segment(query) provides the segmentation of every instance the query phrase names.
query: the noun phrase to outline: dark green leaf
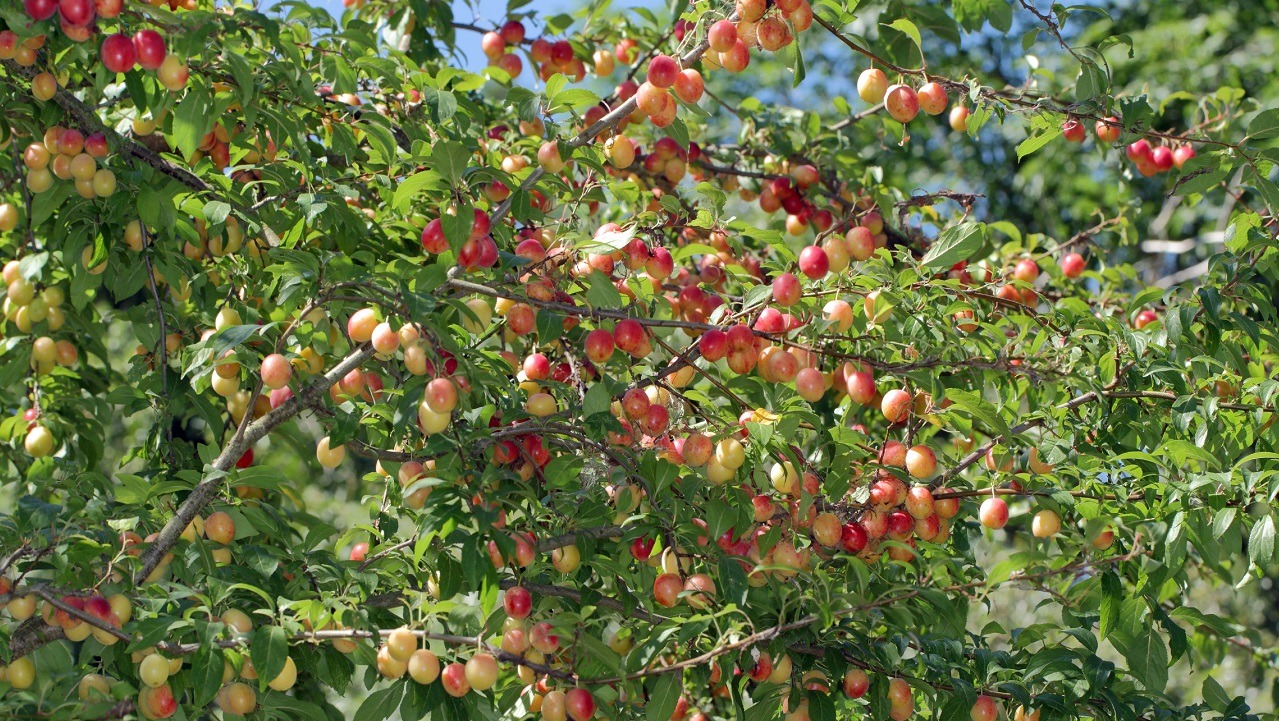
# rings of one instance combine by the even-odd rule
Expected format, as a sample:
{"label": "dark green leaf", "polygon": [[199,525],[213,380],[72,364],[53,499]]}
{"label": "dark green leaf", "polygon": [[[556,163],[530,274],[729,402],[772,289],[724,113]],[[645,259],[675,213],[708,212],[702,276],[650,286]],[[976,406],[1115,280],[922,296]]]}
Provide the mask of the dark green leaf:
{"label": "dark green leaf", "polygon": [[1114,629],[1119,620],[1123,593],[1122,582],[1112,568],[1101,575],[1101,594],[1099,636],[1104,640],[1109,633]]}
{"label": "dark green leaf", "polygon": [[668,673],[659,677],[651,689],[646,707],[647,718],[651,721],[669,721],[675,709],[682,691],[682,678],[680,673]]}
{"label": "dark green leaf", "polygon": [[1162,637],[1152,628],[1143,626],[1133,631],[1129,629],[1117,630],[1110,637],[1111,642],[1127,661],[1131,672],[1147,691],[1154,693],[1163,693],[1167,685],[1169,661],[1168,651]]}
{"label": "dark green leaf", "polygon": [[210,702],[216,695],[221,685],[225,662],[222,650],[213,644],[206,643],[201,645],[191,662],[191,673],[190,682],[195,695],[196,706],[202,706]]}
{"label": "dark green leaf", "polygon": [[386,688],[370,693],[354,714],[353,721],[382,721],[391,717],[400,703],[407,682],[402,680],[394,682]]}
{"label": "dark green leaf", "polygon": [[176,150],[182,155],[188,157],[192,156],[200,144],[202,138],[211,128],[215,118],[210,106],[210,99],[206,90],[202,88],[194,88],[189,90],[174,110],[172,125],[172,141]]}
{"label": "dark green leaf", "polygon": [[288,655],[288,639],[284,629],[277,625],[271,624],[260,627],[254,632],[250,647],[250,658],[262,684],[270,682],[284,669]]}

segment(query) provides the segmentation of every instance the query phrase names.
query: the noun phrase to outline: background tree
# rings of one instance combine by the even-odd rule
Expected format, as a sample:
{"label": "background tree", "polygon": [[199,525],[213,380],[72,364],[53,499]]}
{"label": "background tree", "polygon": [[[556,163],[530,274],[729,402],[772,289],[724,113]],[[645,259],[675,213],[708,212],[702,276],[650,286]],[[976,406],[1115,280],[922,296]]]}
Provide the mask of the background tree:
{"label": "background tree", "polygon": [[[366,2],[335,18],[298,3],[262,10],[191,1],[30,0],[0,6],[0,101],[12,170],[3,174],[4,325],[0,361],[6,512],[0,519],[5,713],[60,718],[383,718],[832,719],[856,712],[893,720],[1243,717],[1271,707],[1246,680],[1202,676],[1229,654],[1256,679],[1273,678],[1273,634],[1250,627],[1249,591],[1274,563],[1276,207],[1267,12],[1180,4],[1103,10],[983,0],[845,5],[763,0],[557,14],[514,2],[495,24],[475,24],[439,2]],[[1180,243],[1198,255],[1157,267],[1142,256]],[[1039,603],[1013,616],[997,601],[1011,589]],[[474,73],[457,56],[479,49],[491,62]]]}

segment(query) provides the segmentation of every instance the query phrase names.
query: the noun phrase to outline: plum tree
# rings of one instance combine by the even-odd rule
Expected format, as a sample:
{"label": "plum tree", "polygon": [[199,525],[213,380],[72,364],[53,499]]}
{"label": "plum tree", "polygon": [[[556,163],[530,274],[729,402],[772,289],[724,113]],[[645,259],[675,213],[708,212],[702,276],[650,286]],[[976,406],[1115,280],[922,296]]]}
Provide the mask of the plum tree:
{"label": "plum tree", "polygon": [[[502,18],[455,17],[449,4],[350,0],[340,18],[303,3],[253,9],[205,0],[158,0],[144,9],[113,0],[25,0],[0,9],[0,149],[12,156],[0,171],[0,450],[1,716],[14,717],[478,718],[736,720],[995,718],[1252,718],[1243,679],[1273,676],[1273,637],[1229,615],[1275,565],[1276,396],[1279,189],[1271,178],[1279,110],[1267,108],[1268,66],[1230,74],[1247,88],[1208,86],[1141,32],[1147,14],[1173,14],[1178,34],[1222,27],[1169,2],[1120,8],[1104,21],[1027,2],[811,4],[808,0],[750,0],[563,15],[515,2]],[[1148,238],[1209,239],[1175,275],[1152,277]],[[986,616],[1011,591],[1055,612],[1032,620]],[[1192,686],[1181,682],[1228,657],[1257,671]],[[1237,40],[1221,30],[1183,49],[1199,58]],[[1191,605],[1208,585],[1217,589],[1211,614]]]}

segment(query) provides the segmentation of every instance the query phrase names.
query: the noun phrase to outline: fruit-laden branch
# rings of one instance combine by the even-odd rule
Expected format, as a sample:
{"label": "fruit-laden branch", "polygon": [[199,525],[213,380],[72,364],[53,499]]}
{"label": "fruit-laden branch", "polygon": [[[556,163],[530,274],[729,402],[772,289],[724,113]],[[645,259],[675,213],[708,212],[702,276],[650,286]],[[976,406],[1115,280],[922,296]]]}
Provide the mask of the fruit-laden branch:
{"label": "fruit-laden branch", "polygon": [[[500,580],[500,588],[507,589],[518,585],[537,595],[566,599],[578,604],[582,602],[581,590],[555,585],[520,582],[510,577]],[[665,621],[664,617],[650,613],[642,608],[627,609],[624,604],[612,597],[600,595],[592,600],[592,604],[610,610],[627,613],[636,618],[655,624]],[[408,588],[400,590],[371,595],[364,601],[364,605],[375,608],[394,608],[404,605],[406,601],[405,591],[424,592],[421,588]]]}
{"label": "fruit-laden branch", "polygon": [[[1117,125],[1112,118],[1104,117],[1096,113],[1078,110],[1075,103],[1048,97],[1038,97],[1024,92],[1016,94],[982,86],[978,88],[978,96],[993,104],[1006,104],[1029,110],[1045,110],[1067,114],[1077,119],[1100,121],[1113,125]],[[854,51],[882,66],[901,75],[914,76],[937,82],[949,90],[967,97],[971,89],[968,84],[929,73],[925,67],[915,68],[905,68],[891,63],[854,41],[815,11],[813,19],[837,39]],[[1132,134],[1176,142],[1192,142],[1237,150],[1247,162],[1252,163],[1253,158],[1242,152],[1243,144],[1227,142],[1205,137],[1191,137],[1189,132],[1181,134],[1162,132],[1151,129],[1127,128]]]}
{"label": "fruit-laden branch", "polygon": [[[578,604],[582,604],[582,595],[579,590],[562,586],[518,582],[514,579],[503,579],[500,586],[505,589],[518,585],[523,587],[535,594],[566,599]],[[620,601],[610,597],[601,595],[591,600],[592,604],[610,610],[629,614],[634,617],[652,624],[656,624],[669,620],[664,617],[650,613],[637,605],[634,609],[629,610]],[[635,594],[633,589],[630,594]]]}
{"label": "fruit-laden branch", "polygon": [[[52,99],[71,117],[78,129],[92,133],[102,133],[121,154],[135,158],[168,176],[197,191],[213,191],[210,186],[193,173],[165,159],[145,145],[124,137],[102,121],[94,111],[65,89],[58,87]],[[24,67],[11,60],[0,61],[10,78],[20,77],[30,81],[39,71],[34,67]]]}
{"label": "fruit-laden branch", "polygon": [[[540,424],[523,424],[493,432],[479,443],[517,435],[540,433],[553,434],[559,432],[589,443],[595,448],[612,455],[612,451],[594,441],[583,436],[578,429],[560,425],[548,425],[563,414],[556,414],[542,419]],[[692,363],[698,353],[697,343],[695,341],[681,353],[674,354],[670,362],[658,371],[633,382],[630,386],[614,395],[614,400],[622,400],[627,390],[661,384],[664,379],[686,367],[691,367],[700,372],[705,372]],[[351,439],[348,444],[355,455],[395,463],[402,463],[415,460],[424,462],[429,458],[421,453],[377,448],[358,439]],[[325,417],[335,417],[337,413],[317,399],[307,407],[314,412]]]}
{"label": "fruit-laden branch", "polygon": [[132,637],[119,628],[107,622],[103,619],[76,608],[64,602],[59,594],[49,586],[42,584],[26,587],[24,595],[35,595],[55,608],[96,628],[102,630],[127,643],[132,641]]}
{"label": "fruit-laden branch", "polygon": [[1105,501],[1135,501],[1144,498],[1145,494],[1138,492],[1123,497],[1113,494],[1096,494],[1085,491],[1074,490],[1068,491],[1061,489],[1056,490],[1036,489],[1002,488],[985,488],[957,491],[949,491],[932,494],[935,500],[997,496],[1032,497],[1052,497],[1065,492],[1071,497]]}
{"label": "fruit-laden branch", "polygon": [[[837,610],[828,615],[815,614],[759,631],[739,640],[718,646],[698,656],[667,666],[647,669],[618,677],[602,679],[585,679],[581,683],[594,684],[612,684],[680,671],[705,664],[720,656],[767,642],[785,633],[815,625],[827,618],[837,619],[857,615],[867,611],[899,603],[919,596],[926,588],[916,587],[902,593],[871,602]],[[985,580],[953,585],[937,589],[945,593],[971,591],[980,588],[989,591],[1008,583],[1035,581],[1066,574],[1073,574],[1086,569],[1108,566],[1131,560],[1146,553],[1137,545],[1130,553],[1096,561],[1086,560],[1056,568],[1034,573],[1014,573],[1008,579],[994,583]]]}
{"label": "fruit-laden branch", "polygon": [[[613,129],[636,110],[638,106],[637,96],[633,96],[568,141],[567,145],[570,151],[590,143],[603,131]],[[545,174],[545,170],[539,166],[532,171],[520,185],[517,192],[513,193],[500,203],[490,215],[491,224],[497,224],[509,211],[512,203],[518,194],[528,192]],[[709,48],[709,43],[704,40],[679,59],[681,67],[691,67]]]}
{"label": "fruit-laden branch", "polygon": [[[424,639],[438,641],[448,645],[463,646],[475,646],[485,649],[499,660],[510,664],[526,666],[540,673],[563,679],[573,679],[574,674],[548,666],[531,662],[518,655],[511,654],[483,643],[475,637],[433,633],[414,629],[413,634]],[[36,595],[59,610],[95,628],[111,634],[127,644],[134,638],[108,622],[65,603],[48,586],[36,585],[22,590],[23,595],[27,594]],[[359,629],[341,629],[302,632],[294,635],[290,641],[299,642],[326,639],[351,639],[376,638],[389,635],[396,629],[363,630]],[[159,642],[154,648],[170,656],[186,655],[197,651],[205,645],[199,642],[187,643]],[[220,648],[234,648],[248,644],[249,637],[238,635],[229,639],[218,639],[213,642]],[[39,618],[30,618],[49,631],[45,636],[44,643],[63,637],[62,629],[45,625]],[[33,645],[22,654],[14,650],[14,656],[24,655],[38,647],[42,643]],[[42,632],[37,630],[35,634],[39,636]]]}
{"label": "fruit-laden branch", "polygon": [[[522,657],[490,646],[475,637],[433,633],[416,629],[413,633],[421,638],[455,646],[475,646],[483,649],[502,662],[523,666],[553,677],[592,685],[617,683],[677,672],[707,663],[721,656],[768,642],[788,632],[810,627],[822,621],[826,616],[814,614],[756,632],[743,638],[717,646],[702,654],[671,665],[645,669],[622,676],[600,679],[580,679],[575,673],[559,668],[530,662]],[[976,581],[935,589],[945,593],[967,593],[980,589],[987,592],[1008,583],[1041,581],[1048,578],[1121,563],[1145,554],[1137,536],[1131,552],[1102,560],[1083,560],[1057,568],[1033,573],[1017,573],[1000,582]],[[62,629],[46,625],[38,616],[23,624],[14,635],[10,645],[15,657],[24,655],[44,644],[64,637]],[[127,642],[131,637],[105,621],[66,604],[48,586],[38,585],[14,590],[14,594],[35,594],[62,611],[98,629],[106,631]],[[318,640],[379,638],[390,634],[396,629],[326,629],[295,634],[290,640],[295,643]],[[913,599],[927,589],[916,587],[881,599],[834,611],[829,618],[840,619]],[[581,592],[575,589],[537,584],[518,584],[536,594],[559,597],[581,603]],[[202,647],[201,643],[159,642],[155,648],[169,655],[189,655]],[[393,607],[403,603],[402,593],[383,596],[386,603],[375,603],[372,597],[365,603],[379,607]],[[637,608],[631,613],[634,617],[656,624],[670,620]],[[247,636],[213,641],[219,648],[234,648],[248,643]],[[594,604],[613,610],[624,611],[624,606],[613,598],[601,597]],[[796,644],[790,649],[805,654],[812,644]],[[502,588],[509,588],[517,584],[516,579],[503,579]],[[861,661],[849,659],[863,668],[877,670]]]}
{"label": "fruit-laden branch", "polygon": [[[994,436],[962,459],[953,467],[949,469],[935,481],[933,485],[943,485],[952,479],[965,469],[981,460],[995,446],[1012,436],[1018,435],[1034,428],[1044,425],[1045,419],[1036,418],[1019,424],[1010,428],[1008,434],[1002,434]],[[1060,405],[1055,408],[1068,410],[1094,401],[1103,397],[1100,391],[1090,391]]]}
{"label": "fruit-laden branch", "polygon": [[326,393],[329,387],[338,382],[345,375],[373,356],[375,350],[366,342],[356,348],[320,378],[303,388],[291,398],[237,433],[210,466],[207,477],[194,488],[148,549],[143,553],[141,566],[134,578],[135,585],[142,585],[178,540],[182,532],[194,518],[216,495],[226,474],[249,448],[276,427],[295,416],[312,401]]}
{"label": "fruit-laden branch", "polygon": [[[458,291],[511,300],[558,313],[597,320],[633,320],[647,327],[673,328],[698,331],[723,330],[725,326],[673,319],[647,318],[618,310],[584,307],[553,301],[546,301],[528,297],[513,291],[458,279],[451,279],[446,283]],[[865,363],[878,370],[899,372],[948,366],[1010,371],[1028,373],[1031,369],[992,362],[983,358],[973,358],[952,361],[938,358],[894,364],[867,357],[833,351],[822,347],[794,342],[781,335],[751,328],[752,333],[758,337],[780,345],[832,358]],[[1023,305],[987,294],[965,291],[964,294],[1010,307],[1027,310]],[[845,336],[823,337],[817,340],[845,341]]]}
{"label": "fruit-laden branch", "polygon": [[[603,538],[614,538],[622,536],[626,529],[619,526],[601,526],[571,531],[561,535],[545,539],[537,543],[537,551],[544,554],[556,549],[575,544],[579,539],[592,540]],[[408,538],[370,556],[359,566],[363,570],[377,561],[415,544],[418,536],[414,534]]]}
{"label": "fruit-laden branch", "polygon": [[[868,663],[860,659],[846,648],[840,646],[839,652],[846,662],[861,669],[888,677],[900,678],[914,684],[922,684],[937,690],[955,692],[954,686],[945,682],[929,680],[915,677]],[[809,655],[820,656],[826,656],[826,650],[819,646],[792,646],[791,650]],[[1005,700],[1013,699],[1012,694],[988,689],[984,689],[981,694]]]}
{"label": "fruit-laden branch", "polygon": [[576,544],[581,540],[596,540],[606,538],[617,538],[623,536],[626,530],[620,526],[610,525],[573,530],[560,535],[544,539],[537,544],[537,550],[542,553],[548,553],[553,550]]}

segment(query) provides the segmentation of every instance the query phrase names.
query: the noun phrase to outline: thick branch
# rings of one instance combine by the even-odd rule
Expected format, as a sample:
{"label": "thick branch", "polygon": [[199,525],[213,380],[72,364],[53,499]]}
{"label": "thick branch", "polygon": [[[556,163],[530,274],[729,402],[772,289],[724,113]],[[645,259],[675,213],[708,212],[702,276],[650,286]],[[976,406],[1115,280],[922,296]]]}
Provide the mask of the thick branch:
{"label": "thick branch", "polygon": [[135,585],[141,585],[160,563],[161,559],[170,551],[188,524],[216,495],[226,474],[249,448],[276,427],[295,416],[311,402],[323,396],[331,386],[371,357],[375,350],[366,342],[355,349],[329,371],[285,402],[243,429],[244,433],[237,433],[210,466],[205,478],[191,492],[175,514],[163,528],[155,541],[143,554],[141,567],[134,577]]}
{"label": "thick branch", "polygon": [[[65,89],[57,88],[53,99],[70,117],[76,127],[86,134],[103,133],[120,154],[138,159],[147,165],[197,191],[210,191],[211,187],[191,172],[165,159],[149,148],[133,140],[126,138],[104,123],[94,111]],[[0,61],[0,63],[11,77],[21,77],[29,81],[37,74],[38,68],[21,66],[10,60]]]}

